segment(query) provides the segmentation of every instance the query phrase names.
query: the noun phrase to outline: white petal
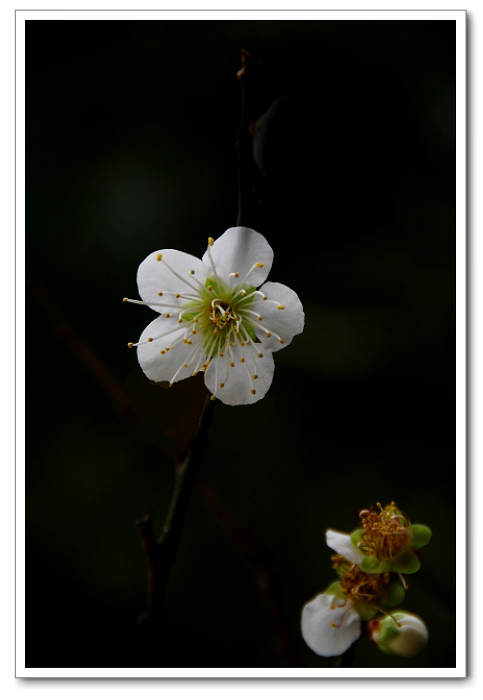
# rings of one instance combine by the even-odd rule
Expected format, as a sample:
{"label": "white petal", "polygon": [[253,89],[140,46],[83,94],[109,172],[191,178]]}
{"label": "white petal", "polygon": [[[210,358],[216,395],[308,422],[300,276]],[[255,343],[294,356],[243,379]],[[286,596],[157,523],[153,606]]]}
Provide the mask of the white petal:
{"label": "white petal", "polygon": [[[153,381],[171,381],[178,370],[182,368],[174,381],[179,381],[190,376],[195,368],[195,364],[190,363],[188,367],[183,366],[191,356],[195,354],[200,343],[193,337],[191,345],[183,343],[166,352],[165,349],[184,336],[186,326],[177,323],[177,318],[169,318],[159,317],[148,325],[141,335],[140,342],[152,337],[154,341],[141,344],[137,349],[139,362],[145,374]],[[156,339],[162,333],[163,337]],[[161,354],[162,349],[165,353]],[[167,330],[168,334],[164,335]]]}
{"label": "white petal", "polygon": [[403,617],[397,617],[398,624],[401,626],[399,630],[400,634],[389,643],[390,649],[399,655],[406,657],[410,657],[418,654],[426,647],[429,635],[428,630],[424,622],[417,616],[411,614],[407,614]]}
{"label": "white petal", "polygon": [[[182,305],[186,300],[176,300],[174,293],[191,295],[196,294],[198,284],[190,272],[194,270],[194,277],[203,284],[208,276],[208,271],[202,261],[195,257],[186,253],[172,249],[164,249],[149,255],[139,266],[137,278],[140,296],[149,305],[163,301],[169,304]],[[160,297],[158,292],[174,292]],[[151,306],[155,311],[160,312],[159,306]],[[161,253],[162,259],[157,259]],[[176,276],[175,271],[182,279]]]}
{"label": "white petal", "polygon": [[[234,345],[229,350],[227,345],[223,350],[224,356],[220,357],[219,355],[212,360],[205,374],[205,383],[211,393],[224,403],[231,405],[252,404],[264,397],[272,382],[274,370],[274,363],[272,353],[263,349],[257,343],[257,347],[264,355],[260,359],[252,345],[249,350],[238,345]],[[235,367],[230,367],[232,362]],[[220,384],[225,384],[221,388]],[[253,379],[254,374],[257,378]]]}
{"label": "white petal", "polygon": [[358,548],[353,545],[349,534],[344,533],[329,529],[326,533],[326,539],[327,545],[352,563],[359,564],[361,563],[365,555]]}
{"label": "white petal", "polygon": [[[297,294],[287,286],[277,283],[268,282],[259,289],[267,297],[267,301],[262,300],[260,296],[256,294],[254,303],[250,308],[258,312],[262,318],[261,324],[273,334],[268,339],[264,332],[257,328],[257,334],[264,347],[274,352],[285,347],[292,341],[293,337],[303,331],[305,318],[303,307]],[[273,300],[285,308],[279,309]],[[282,344],[277,336],[285,342]]]}
{"label": "white petal", "polygon": [[303,607],[301,618],[301,629],[303,638],[309,647],[317,654],[328,657],[342,654],[359,638],[361,631],[360,618],[348,601],[345,606],[340,608],[341,598],[323,593],[318,595]]}
{"label": "white petal", "polygon": [[[273,251],[265,238],[253,229],[242,227],[234,227],[229,229],[215,241],[210,250],[217,272],[226,283],[231,273],[238,273],[237,282],[241,282],[255,263],[262,263],[264,267],[256,267],[251,273],[246,282],[245,286],[253,286],[257,287],[264,282],[270,271],[273,261]],[[203,257],[203,261],[207,267],[212,267],[207,251]]]}

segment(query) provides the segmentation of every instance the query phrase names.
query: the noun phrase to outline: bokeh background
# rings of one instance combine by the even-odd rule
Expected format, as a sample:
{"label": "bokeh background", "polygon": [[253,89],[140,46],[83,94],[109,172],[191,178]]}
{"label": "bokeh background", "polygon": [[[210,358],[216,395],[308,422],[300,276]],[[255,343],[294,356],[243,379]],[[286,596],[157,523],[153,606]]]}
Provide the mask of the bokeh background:
{"label": "bokeh background", "polygon": [[[356,527],[359,509],[395,500],[411,519],[431,526],[434,540],[423,552],[421,571],[410,578],[405,606],[425,619],[430,631],[430,646],[414,660],[386,657],[365,638],[358,643],[353,666],[374,668],[453,667],[455,662],[455,30],[453,21],[213,21],[200,21],[128,21],[28,21],[26,30],[27,440],[26,489],[26,664],[30,667],[221,667],[240,668],[323,667],[333,664],[308,650],[298,632],[301,606],[334,579],[324,531],[329,527],[347,531]],[[170,391],[148,383],[126,343],[135,340],[153,316],[151,310],[121,303],[124,296],[135,297],[137,265],[153,250],[171,246],[201,257],[208,236],[217,237],[237,221],[236,137],[242,109],[238,72],[241,48],[262,60],[251,106],[261,116],[276,101],[257,136],[258,166],[251,169],[249,224],[264,234],[276,252],[271,278],[297,290],[306,310],[306,331],[277,355],[273,386],[264,400],[248,408],[217,405],[207,450],[168,587],[166,624],[147,650],[135,622],[145,608],[147,563],[135,522],[149,512],[159,533],[173,484],[173,457],[193,434],[204,398],[203,377],[179,383]]]}

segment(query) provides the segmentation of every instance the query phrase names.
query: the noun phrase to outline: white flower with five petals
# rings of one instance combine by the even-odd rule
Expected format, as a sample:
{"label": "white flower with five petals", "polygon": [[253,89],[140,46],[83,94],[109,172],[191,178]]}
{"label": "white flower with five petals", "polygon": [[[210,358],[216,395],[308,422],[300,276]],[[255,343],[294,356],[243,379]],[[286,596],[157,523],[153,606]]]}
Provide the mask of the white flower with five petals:
{"label": "white flower with five petals", "polygon": [[296,293],[284,285],[266,281],[273,261],[273,251],[264,237],[252,229],[241,227],[229,228],[218,240],[209,239],[207,250],[201,260],[189,254],[171,249],[165,249],[151,254],[141,264],[138,271],[138,288],[143,301],[124,300],[149,306],[160,315],[146,327],[138,343],[129,343],[130,347],[137,347],[139,363],[149,379],[156,382],[167,381],[171,384],[203,371],[206,385],[213,396],[230,405],[251,404],[263,398],[271,385],[274,369],[273,353],[288,345],[295,335],[302,332],[304,325],[303,307]]}

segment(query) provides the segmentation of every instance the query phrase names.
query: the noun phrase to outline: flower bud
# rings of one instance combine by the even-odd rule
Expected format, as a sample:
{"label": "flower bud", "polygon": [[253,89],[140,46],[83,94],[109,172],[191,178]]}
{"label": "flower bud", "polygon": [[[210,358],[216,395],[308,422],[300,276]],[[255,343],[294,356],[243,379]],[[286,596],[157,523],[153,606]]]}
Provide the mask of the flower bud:
{"label": "flower bud", "polygon": [[406,657],[411,657],[416,655],[424,649],[428,640],[428,631],[426,625],[420,618],[415,615],[404,612],[397,612],[392,615],[388,615],[379,620],[372,621],[369,625],[371,638],[379,647],[384,652],[390,654],[395,654]]}

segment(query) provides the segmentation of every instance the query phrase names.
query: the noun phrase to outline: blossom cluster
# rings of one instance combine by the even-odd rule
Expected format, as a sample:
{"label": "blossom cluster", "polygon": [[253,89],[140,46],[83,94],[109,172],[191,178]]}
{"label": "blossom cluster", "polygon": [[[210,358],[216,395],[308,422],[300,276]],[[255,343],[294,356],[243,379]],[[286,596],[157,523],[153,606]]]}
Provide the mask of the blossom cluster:
{"label": "blossom cluster", "polygon": [[361,636],[363,623],[365,632],[385,653],[412,656],[420,652],[426,645],[428,638],[428,631],[424,623],[418,616],[398,609],[388,613],[387,608],[398,608],[403,601],[407,587],[404,575],[415,573],[420,567],[418,551],[431,540],[431,530],[423,525],[413,525],[393,502],[384,508],[378,503],[378,512],[372,508],[360,512],[360,527],[348,534],[329,529],[326,533],[327,545],[337,553],[332,557],[333,567],[340,577],[303,606],[301,618],[301,629],[304,640],[315,653],[328,657],[341,655]]}

